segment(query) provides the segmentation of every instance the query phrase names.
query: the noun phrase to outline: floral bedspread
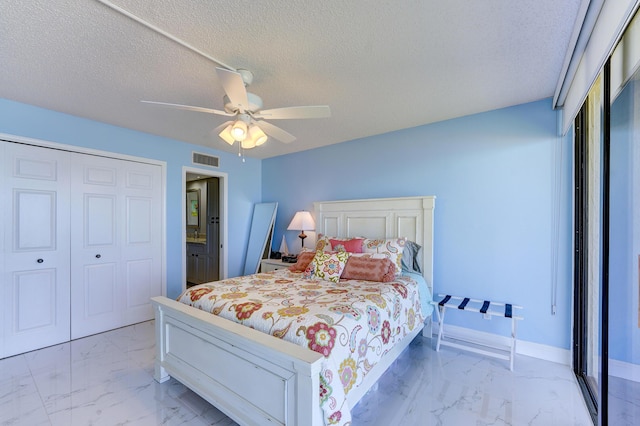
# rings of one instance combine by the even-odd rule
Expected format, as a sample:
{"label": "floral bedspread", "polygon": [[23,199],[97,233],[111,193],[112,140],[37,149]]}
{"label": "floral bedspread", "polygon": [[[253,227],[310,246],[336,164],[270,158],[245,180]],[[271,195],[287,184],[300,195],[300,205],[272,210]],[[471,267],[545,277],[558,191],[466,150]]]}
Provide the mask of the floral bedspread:
{"label": "floral bedspread", "polygon": [[424,319],[421,307],[420,289],[415,281],[407,277],[398,277],[396,281],[389,283],[349,280],[336,283],[314,279],[304,279],[301,273],[284,270],[245,276],[204,284],[190,288],[179,297],[178,301],[308,348],[324,355],[326,361],[323,365],[320,380],[320,399],[326,425],[351,425],[351,418],[346,396],[350,390],[359,385],[371,369],[393,345],[417,327],[422,327]]}

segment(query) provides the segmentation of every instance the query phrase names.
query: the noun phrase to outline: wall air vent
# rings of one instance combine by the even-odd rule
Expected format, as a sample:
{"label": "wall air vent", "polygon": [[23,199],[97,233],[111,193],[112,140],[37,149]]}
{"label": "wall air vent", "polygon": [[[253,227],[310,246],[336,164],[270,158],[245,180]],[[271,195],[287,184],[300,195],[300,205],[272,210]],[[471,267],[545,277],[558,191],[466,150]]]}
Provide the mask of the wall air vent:
{"label": "wall air vent", "polygon": [[207,165],[205,166],[219,167],[219,157],[204,154],[195,152],[192,152],[193,156],[192,161],[194,164]]}

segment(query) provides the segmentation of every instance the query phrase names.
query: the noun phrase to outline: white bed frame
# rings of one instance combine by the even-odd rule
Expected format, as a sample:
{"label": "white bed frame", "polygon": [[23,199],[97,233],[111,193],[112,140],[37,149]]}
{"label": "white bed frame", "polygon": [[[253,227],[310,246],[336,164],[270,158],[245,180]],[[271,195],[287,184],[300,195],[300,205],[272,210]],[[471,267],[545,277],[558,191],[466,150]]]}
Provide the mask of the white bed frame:
{"label": "white bed frame", "polygon": [[[155,309],[156,346],[155,379],[160,383],[172,376],[197,393],[241,425],[323,425],[319,396],[319,378],[323,357],[318,353],[164,297],[154,297],[152,301]],[[423,246],[422,268],[425,279],[433,294],[433,218],[435,196],[320,202],[314,203],[317,232],[336,237],[364,236],[372,238],[406,237]],[[368,374],[360,386],[350,391],[347,398],[350,407],[354,406],[409,344],[422,330],[418,327],[381,360]],[[430,335],[430,317],[424,333]]]}

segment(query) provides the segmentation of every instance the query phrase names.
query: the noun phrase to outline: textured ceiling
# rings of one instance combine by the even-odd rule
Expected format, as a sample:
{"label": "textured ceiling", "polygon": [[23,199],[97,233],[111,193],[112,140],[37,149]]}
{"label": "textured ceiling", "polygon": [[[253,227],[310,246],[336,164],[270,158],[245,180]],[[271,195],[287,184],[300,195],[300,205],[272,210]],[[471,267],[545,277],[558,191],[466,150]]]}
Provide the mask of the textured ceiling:
{"label": "textured ceiling", "polygon": [[[551,97],[557,84],[582,0],[400,0],[396,1],[182,0],[115,0],[111,3],[232,67],[250,69],[256,78],[248,90],[262,97],[265,108],[323,104],[331,106],[331,118],[271,121],[299,139],[288,145],[272,139],[264,145],[244,153],[250,157],[265,158]],[[31,0],[27,1],[3,1],[0,7],[0,97],[230,152],[238,152],[210,132],[227,118],[142,104],[141,99],[223,109],[223,92],[215,72],[215,63],[96,0]]]}

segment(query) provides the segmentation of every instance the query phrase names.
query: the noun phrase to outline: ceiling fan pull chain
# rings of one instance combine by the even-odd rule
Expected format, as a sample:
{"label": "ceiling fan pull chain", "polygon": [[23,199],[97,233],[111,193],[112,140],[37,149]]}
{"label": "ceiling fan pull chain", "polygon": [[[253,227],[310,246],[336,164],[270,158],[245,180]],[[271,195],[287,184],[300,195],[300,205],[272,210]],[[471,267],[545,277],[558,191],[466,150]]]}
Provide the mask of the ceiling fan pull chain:
{"label": "ceiling fan pull chain", "polygon": [[245,159],[243,153],[243,149],[240,142],[239,144],[238,142],[238,156],[241,157],[243,163],[245,163]]}

